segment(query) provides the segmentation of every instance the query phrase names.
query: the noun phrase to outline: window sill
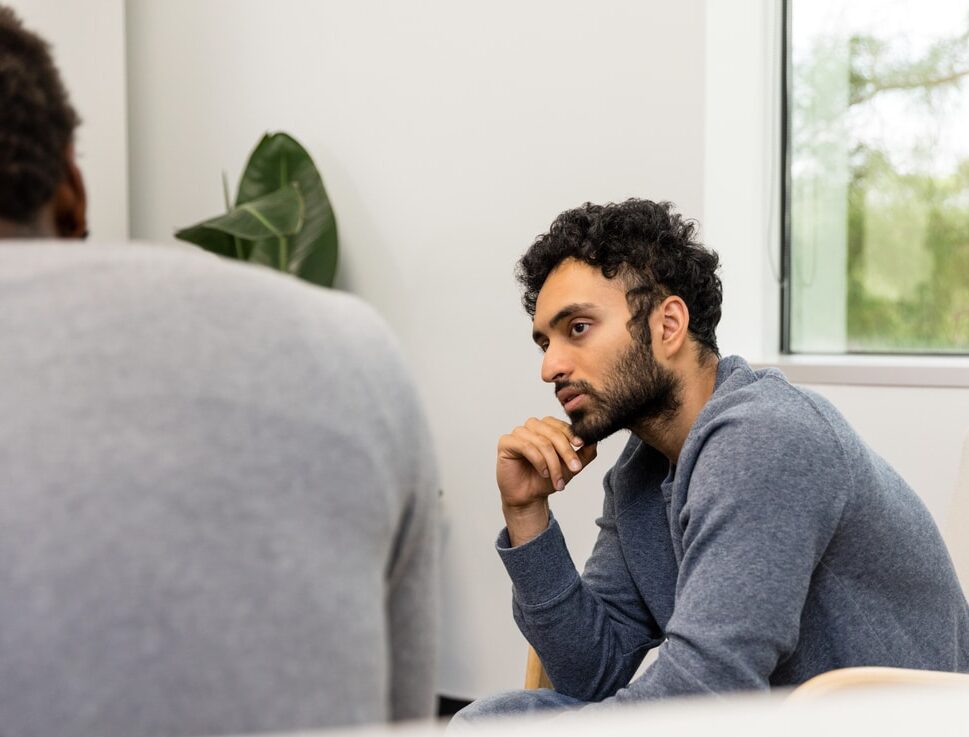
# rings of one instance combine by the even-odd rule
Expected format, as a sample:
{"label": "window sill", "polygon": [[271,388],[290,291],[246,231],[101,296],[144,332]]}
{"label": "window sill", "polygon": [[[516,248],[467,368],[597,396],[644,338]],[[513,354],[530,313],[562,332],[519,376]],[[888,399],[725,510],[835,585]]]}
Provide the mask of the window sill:
{"label": "window sill", "polygon": [[937,388],[942,387],[969,388],[969,356],[901,356],[879,355],[866,356],[848,355],[785,355],[751,364],[756,368],[777,367],[792,383],[805,384],[828,384],[870,386],[923,387]]}

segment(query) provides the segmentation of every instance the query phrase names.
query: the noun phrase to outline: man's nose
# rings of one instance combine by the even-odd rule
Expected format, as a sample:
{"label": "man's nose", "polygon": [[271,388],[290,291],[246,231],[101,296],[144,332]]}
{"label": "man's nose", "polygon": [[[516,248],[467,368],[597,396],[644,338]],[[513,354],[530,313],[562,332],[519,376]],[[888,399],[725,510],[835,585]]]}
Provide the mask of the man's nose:
{"label": "man's nose", "polygon": [[571,372],[571,366],[568,358],[567,351],[555,347],[550,345],[544,353],[541,372],[541,376],[544,382],[551,383],[561,381],[567,379]]}

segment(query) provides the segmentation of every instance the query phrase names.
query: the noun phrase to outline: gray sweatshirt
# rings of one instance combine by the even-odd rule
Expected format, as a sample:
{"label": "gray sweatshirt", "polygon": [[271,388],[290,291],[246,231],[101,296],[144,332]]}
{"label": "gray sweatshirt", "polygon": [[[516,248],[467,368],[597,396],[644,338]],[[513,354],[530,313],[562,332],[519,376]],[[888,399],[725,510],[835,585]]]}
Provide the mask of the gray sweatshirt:
{"label": "gray sweatshirt", "polygon": [[436,532],[438,488],[427,427],[396,342],[375,311],[351,295],[320,289],[264,268],[232,263],[190,247],[62,245],[0,242],[0,733],[25,737],[142,737],[285,731],[433,715],[438,592]]}
{"label": "gray sweatshirt", "polygon": [[[556,689],[581,700],[619,702],[792,685],[834,668],[865,664],[969,672],[969,608],[938,530],[923,504],[896,472],[861,441],[834,407],[814,393],[790,385],[778,370],[753,371],[741,358],[731,356],[720,361],[715,391],[689,433],[676,466],[633,436],[607,477],[599,537],[581,578],[575,570],[557,522],[527,544],[512,548],[503,530],[497,548],[514,584],[514,615],[523,634],[536,648]],[[657,658],[637,680],[629,682],[648,649],[659,647]]]}

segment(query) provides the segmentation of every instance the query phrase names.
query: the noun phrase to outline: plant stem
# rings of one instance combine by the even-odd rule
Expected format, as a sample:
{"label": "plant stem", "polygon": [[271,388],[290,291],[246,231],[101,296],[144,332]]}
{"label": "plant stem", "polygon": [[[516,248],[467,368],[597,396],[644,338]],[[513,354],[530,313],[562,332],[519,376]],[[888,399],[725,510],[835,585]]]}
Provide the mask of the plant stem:
{"label": "plant stem", "polygon": [[[280,270],[284,272],[288,272],[288,238],[282,236],[279,240],[279,246]],[[284,153],[281,160],[280,181],[280,186],[286,186],[288,171],[286,155]]]}
{"label": "plant stem", "polygon": [[[222,174],[223,192],[226,211],[227,212],[231,211],[231,207],[229,195],[229,186],[226,172],[223,170]],[[232,236],[236,252],[236,256],[238,260],[244,260],[240,239],[236,236]]]}

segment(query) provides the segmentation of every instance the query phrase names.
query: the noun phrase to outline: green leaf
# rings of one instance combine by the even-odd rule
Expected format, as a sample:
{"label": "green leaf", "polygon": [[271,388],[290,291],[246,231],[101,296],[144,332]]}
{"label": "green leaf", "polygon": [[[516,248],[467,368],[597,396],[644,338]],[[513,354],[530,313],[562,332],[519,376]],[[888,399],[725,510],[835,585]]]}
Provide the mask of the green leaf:
{"label": "green leaf", "polygon": [[303,200],[295,184],[287,184],[261,197],[236,206],[227,213],[198,223],[196,227],[217,231],[244,239],[255,240],[270,238],[282,238],[297,233],[303,224]]}
{"label": "green leaf", "polygon": [[296,234],[284,239],[263,237],[255,242],[249,256],[251,260],[277,267],[281,262],[285,263],[287,271],[315,284],[328,287],[332,285],[337,263],[338,245],[337,225],[322,179],[311,158],[304,148],[291,137],[283,133],[266,134],[251,154],[239,186],[236,202],[237,207],[257,200],[291,182],[296,183],[304,203],[303,226]]}
{"label": "green leaf", "polygon": [[193,244],[221,256],[232,258],[245,258],[244,255],[239,254],[233,238],[227,234],[198,225],[194,225],[177,231],[174,236],[179,239]]}

